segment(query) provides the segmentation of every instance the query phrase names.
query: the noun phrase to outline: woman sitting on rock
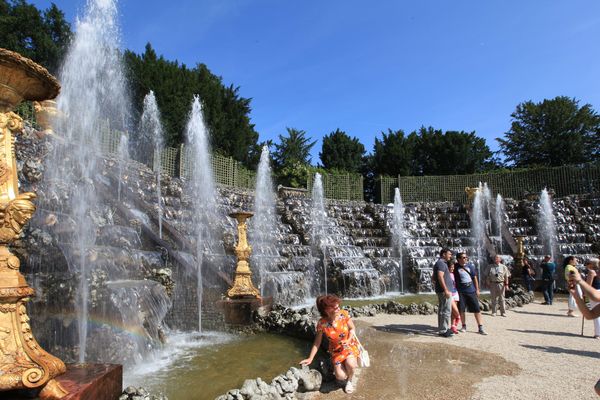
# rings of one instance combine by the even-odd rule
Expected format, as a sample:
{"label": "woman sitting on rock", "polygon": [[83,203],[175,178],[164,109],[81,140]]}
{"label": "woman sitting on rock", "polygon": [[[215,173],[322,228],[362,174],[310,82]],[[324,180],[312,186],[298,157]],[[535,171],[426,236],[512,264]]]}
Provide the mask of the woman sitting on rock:
{"label": "woman sitting on rock", "polygon": [[340,309],[340,300],[337,296],[331,295],[324,296],[319,296],[316,301],[317,308],[321,315],[316,327],[317,332],[308,358],[301,361],[300,364],[305,365],[311,364],[322,342],[323,334],[327,337],[329,344],[328,350],[332,358],[332,362],[335,376],[338,381],[342,381],[346,380],[345,389],[346,394],[354,392],[353,377],[359,355],[358,344],[355,334],[355,326],[347,311]]}

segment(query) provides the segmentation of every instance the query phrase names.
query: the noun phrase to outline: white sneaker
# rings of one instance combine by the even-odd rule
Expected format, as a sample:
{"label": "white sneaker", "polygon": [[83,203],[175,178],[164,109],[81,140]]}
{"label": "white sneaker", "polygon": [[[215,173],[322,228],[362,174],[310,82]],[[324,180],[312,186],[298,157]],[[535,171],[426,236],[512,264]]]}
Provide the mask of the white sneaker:
{"label": "white sneaker", "polygon": [[345,386],[345,389],[344,389],[347,394],[349,394],[353,393],[355,389],[353,384],[351,380],[348,380]]}

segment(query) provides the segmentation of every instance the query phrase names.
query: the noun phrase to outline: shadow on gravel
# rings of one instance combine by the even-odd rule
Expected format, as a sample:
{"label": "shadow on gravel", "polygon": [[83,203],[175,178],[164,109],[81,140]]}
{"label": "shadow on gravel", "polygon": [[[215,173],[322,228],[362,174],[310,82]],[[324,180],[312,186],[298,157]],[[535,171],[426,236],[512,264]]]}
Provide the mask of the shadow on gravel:
{"label": "shadow on gravel", "polygon": [[373,328],[379,331],[393,333],[414,334],[430,336],[438,336],[438,332],[436,328],[429,325],[415,324],[406,325],[396,324],[390,324],[392,325],[377,326],[373,326]]}
{"label": "shadow on gravel", "polygon": [[584,337],[579,334],[567,332],[553,331],[528,330],[510,329],[505,329],[508,331],[518,332],[523,333],[538,334],[554,336],[576,337]]}
{"label": "shadow on gravel", "polygon": [[523,311],[512,310],[512,312],[519,314],[539,315],[542,316],[561,317],[568,317],[565,315],[563,315],[548,313],[537,312]]}
{"label": "shadow on gravel", "polygon": [[573,355],[589,357],[597,359],[600,359],[600,352],[576,350],[551,346],[522,345],[521,346],[523,347],[536,350],[559,354],[569,354]]}

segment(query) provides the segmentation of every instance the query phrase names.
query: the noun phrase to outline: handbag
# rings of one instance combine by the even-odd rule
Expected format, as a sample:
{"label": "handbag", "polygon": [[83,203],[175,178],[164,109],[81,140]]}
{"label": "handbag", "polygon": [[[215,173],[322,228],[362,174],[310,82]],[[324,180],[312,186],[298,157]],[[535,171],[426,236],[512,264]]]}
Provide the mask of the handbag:
{"label": "handbag", "polygon": [[359,354],[359,366],[362,368],[369,367],[370,365],[370,357],[368,352],[362,345],[356,336],[355,337],[358,344]]}

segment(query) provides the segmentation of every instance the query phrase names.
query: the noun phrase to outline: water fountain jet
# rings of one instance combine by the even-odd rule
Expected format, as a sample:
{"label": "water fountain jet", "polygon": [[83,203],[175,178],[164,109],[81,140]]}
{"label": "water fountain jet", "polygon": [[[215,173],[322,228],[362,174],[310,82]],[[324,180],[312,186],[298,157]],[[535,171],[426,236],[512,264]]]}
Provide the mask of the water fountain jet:
{"label": "water fountain jet", "polygon": [[156,189],[158,217],[159,236],[162,240],[162,210],[161,177],[162,167],[161,162],[164,145],[164,134],[156,99],[153,91],[150,91],[145,97],[143,103],[143,110],[140,122],[140,135],[145,143],[146,147],[150,149],[149,153],[153,155],[152,161],[152,165],[156,175],[156,181],[157,191]]}
{"label": "water fountain jet", "polygon": [[394,203],[394,215],[392,223],[392,231],[394,247],[398,250],[399,266],[400,290],[403,294],[404,291],[404,282],[403,259],[403,248],[406,235],[404,223],[404,205],[401,198],[399,188],[395,188]]}
{"label": "water fountain jet", "polygon": [[192,108],[186,130],[186,136],[191,152],[191,164],[193,169],[189,178],[189,187],[192,200],[193,217],[196,231],[195,236],[196,242],[194,251],[196,260],[196,291],[198,311],[198,331],[202,332],[203,265],[207,254],[215,252],[218,246],[215,232],[213,231],[214,221],[218,219],[217,210],[216,192],[211,163],[208,130],[205,124],[201,103],[198,96],[194,96]]}

